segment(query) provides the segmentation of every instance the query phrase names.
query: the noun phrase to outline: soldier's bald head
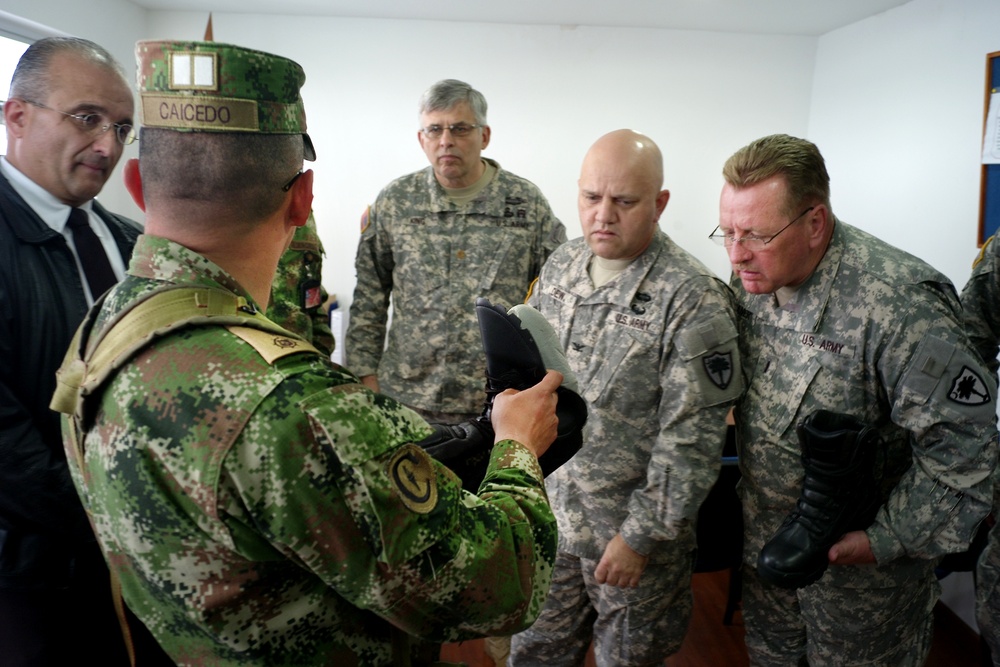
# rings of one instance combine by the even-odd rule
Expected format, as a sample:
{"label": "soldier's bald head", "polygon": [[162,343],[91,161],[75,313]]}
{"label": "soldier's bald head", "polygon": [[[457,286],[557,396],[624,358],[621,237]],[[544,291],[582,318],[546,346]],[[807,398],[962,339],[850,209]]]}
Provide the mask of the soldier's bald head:
{"label": "soldier's bald head", "polygon": [[600,164],[603,169],[612,168],[629,173],[634,178],[638,177],[654,191],[659,191],[663,184],[663,160],[661,151],[655,142],[648,136],[630,129],[620,129],[608,133],[599,138],[591,147],[584,158],[582,171],[597,168]]}
{"label": "soldier's bald head", "polygon": [[578,209],[585,239],[595,255],[605,259],[633,259],[645,251],[656,232],[659,218],[669,200],[669,192],[663,189],[663,164],[660,149],[649,137],[633,130],[622,129],[605,134],[592,145],[584,158],[579,181]]}

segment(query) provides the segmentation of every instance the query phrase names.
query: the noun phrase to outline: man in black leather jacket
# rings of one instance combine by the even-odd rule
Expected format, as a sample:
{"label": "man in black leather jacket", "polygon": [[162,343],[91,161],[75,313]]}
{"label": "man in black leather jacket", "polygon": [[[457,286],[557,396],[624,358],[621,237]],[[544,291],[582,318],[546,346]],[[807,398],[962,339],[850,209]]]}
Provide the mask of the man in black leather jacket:
{"label": "man in black leather jacket", "polygon": [[[123,71],[106,50],[89,41],[72,38],[54,38],[37,41],[21,57],[3,110],[8,140],[7,156],[0,158],[0,661],[5,665],[67,665],[98,657],[100,665],[128,665],[125,644],[112,603],[108,572],[69,474],[61,439],[59,417],[48,407],[55,385],[55,375],[75,330],[95,297],[79,262],[79,246],[67,222],[71,208],[83,209],[118,280],[122,277],[141,227],[135,222],[110,213],[94,201],[121,156],[124,144],[132,141],[133,94]],[[146,628],[132,626],[142,656],[157,653],[142,643]]]}

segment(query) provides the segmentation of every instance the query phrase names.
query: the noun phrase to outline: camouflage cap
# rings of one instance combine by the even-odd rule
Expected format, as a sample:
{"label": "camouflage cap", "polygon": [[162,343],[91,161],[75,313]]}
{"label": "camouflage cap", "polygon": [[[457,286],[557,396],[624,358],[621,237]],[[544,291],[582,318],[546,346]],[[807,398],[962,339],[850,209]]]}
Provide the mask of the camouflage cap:
{"label": "camouflage cap", "polygon": [[306,130],[306,118],[300,91],[306,76],[300,65],[284,57],[234,45],[214,42],[158,41],[139,41],[136,46],[137,84],[141,100],[141,123],[143,127],[163,128],[184,132],[256,132],[274,134],[302,134],[306,160],[315,160],[315,150]]}

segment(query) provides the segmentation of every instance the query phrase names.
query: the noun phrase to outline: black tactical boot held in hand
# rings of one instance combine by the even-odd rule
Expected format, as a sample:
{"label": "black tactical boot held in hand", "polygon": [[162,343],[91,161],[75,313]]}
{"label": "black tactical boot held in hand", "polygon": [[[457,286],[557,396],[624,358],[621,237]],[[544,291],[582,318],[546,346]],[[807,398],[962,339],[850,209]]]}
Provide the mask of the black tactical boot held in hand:
{"label": "black tactical boot held in hand", "polygon": [[548,367],[559,371],[564,375],[563,383],[557,390],[557,416],[559,420],[556,439],[538,461],[546,476],[570,459],[582,445],[582,431],[587,415],[586,404],[578,394],[576,382],[550,325],[539,312],[527,305],[519,305],[507,310],[480,297],[475,304],[486,360],[486,398],[481,416],[458,425],[431,424],[436,432],[417,444],[458,474],[466,490],[477,493],[486,472],[495,436],[490,421],[494,397],[507,389],[523,390],[535,385],[543,378]]}
{"label": "black tactical boot held in hand", "polygon": [[849,415],[820,410],[807,417],[797,428],[805,474],[801,494],[794,511],[787,517],[771,540],[764,545],[758,558],[757,569],[760,578],[774,585],[790,589],[802,588],[818,580],[828,566],[828,551],[846,532],[865,529],[871,524],[880,505],[879,493],[874,481],[873,468],[877,439],[875,430]]}

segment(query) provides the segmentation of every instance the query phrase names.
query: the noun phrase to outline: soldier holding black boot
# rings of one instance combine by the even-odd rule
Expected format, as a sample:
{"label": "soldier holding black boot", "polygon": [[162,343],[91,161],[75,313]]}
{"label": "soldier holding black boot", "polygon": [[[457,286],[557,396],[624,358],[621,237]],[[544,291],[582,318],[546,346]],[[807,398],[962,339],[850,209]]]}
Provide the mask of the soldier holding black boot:
{"label": "soldier holding black boot", "polygon": [[836,218],[830,206],[828,176],[822,155],[811,141],[773,134],[738,150],[725,164],[719,227],[710,237],[726,248],[733,268],[732,283],[738,301],[742,358],[748,361],[748,389],[735,408],[742,479],[741,491],[746,529],[744,599],[747,648],[753,665],[922,665],[928,655],[933,632],[932,609],[940,593],[933,569],[939,556],[965,550],[991,504],[990,474],[996,462],[996,384],[964,333],[961,306],[950,280],[926,263]]}

